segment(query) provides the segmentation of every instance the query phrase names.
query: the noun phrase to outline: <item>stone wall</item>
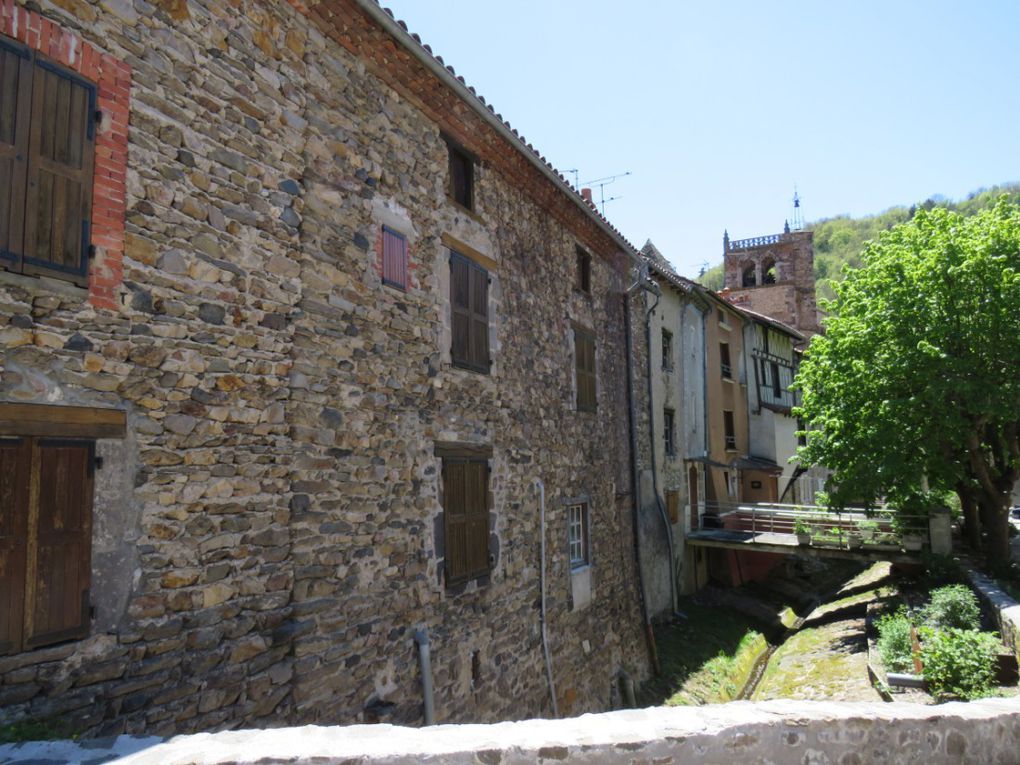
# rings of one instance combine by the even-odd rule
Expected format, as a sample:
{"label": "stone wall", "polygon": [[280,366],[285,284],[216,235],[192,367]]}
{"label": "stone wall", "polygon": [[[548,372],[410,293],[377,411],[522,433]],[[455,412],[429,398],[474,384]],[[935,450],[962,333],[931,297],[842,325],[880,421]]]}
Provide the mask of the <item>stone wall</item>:
{"label": "stone wall", "polygon": [[[86,295],[37,280],[0,278],[0,400],[121,408],[128,413],[128,439],[111,445],[97,498],[93,599],[97,615],[89,639],[0,659],[0,719],[62,717],[89,734],[142,730],[159,734],[280,723],[344,723],[373,718],[415,724],[423,714],[413,630],[430,633],[439,721],[485,721],[548,714],[551,710],[540,641],[537,477],[547,486],[549,637],[561,715],[613,706],[618,670],[647,674],[633,552],[625,373],[623,290],[627,285],[628,249],[463,105],[447,109],[447,88],[377,24],[356,0],[305,5],[255,1],[139,0],[43,1],[40,14],[127,63],[132,73],[123,286],[111,311],[89,303]],[[495,561],[488,583],[449,591],[443,586],[438,441],[491,445]],[[492,373],[484,377],[449,365],[448,244],[456,241],[490,261]],[[592,602],[582,609],[571,603],[565,497],[586,497],[592,510]],[[574,411],[572,322],[596,333],[599,408],[595,414]],[[475,211],[464,211],[446,196],[446,148],[441,129],[478,154]],[[377,247],[383,224],[407,235],[412,277],[406,293],[381,284]],[[593,254],[592,295],[573,291],[574,250],[578,242]]]}
{"label": "stone wall", "polygon": [[[589,715],[574,719],[412,729],[389,726],[315,727],[184,736],[165,743],[121,737],[110,749],[124,765],[148,765],[254,763],[315,763],[323,765],[357,762],[367,765],[410,765],[424,761],[451,765],[560,763],[564,762],[633,765],[640,763],[683,763],[687,765],[742,763],[861,765],[867,763],[949,765],[987,765],[1015,763],[1020,746],[1020,720],[1014,699],[995,699],[976,702],[927,706],[902,703],[889,704],[794,701],[742,702],[701,707],[659,708]],[[106,751],[93,748],[83,751],[66,742],[0,746],[0,754],[11,763],[81,757],[100,763]]]}
{"label": "stone wall", "polygon": [[[809,336],[820,331],[818,311],[816,304],[812,231],[797,231],[768,237],[730,242],[727,237],[724,241],[724,291],[728,299],[735,304],[782,321]],[[742,277],[744,270],[750,267],[755,269],[757,286],[744,289]],[[764,274],[769,264],[775,265],[775,284],[764,284]]]}

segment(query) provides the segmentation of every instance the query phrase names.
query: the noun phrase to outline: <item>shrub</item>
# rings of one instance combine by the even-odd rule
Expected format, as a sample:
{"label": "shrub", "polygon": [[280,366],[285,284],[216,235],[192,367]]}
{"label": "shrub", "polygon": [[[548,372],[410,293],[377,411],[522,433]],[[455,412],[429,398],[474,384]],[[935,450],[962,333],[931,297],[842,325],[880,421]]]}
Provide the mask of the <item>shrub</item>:
{"label": "shrub", "polygon": [[973,591],[966,585],[951,585],[932,590],[929,604],[921,612],[921,621],[928,626],[937,629],[946,629],[977,630],[980,626],[980,610],[977,598]]}
{"label": "shrub", "polygon": [[876,625],[879,635],[877,642],[877,648],[888,671],[902,672],[912,669],[912,655],[911,626],[905,607],[901,607],[898,611],[880,616],[876,621]]}
{"label": "shrub", "polygon": [[952,696],[969,700],[989,695],[994,678],[999,642],[997,635],[972,629],[960,629],[950,628],[943,631],[925,629],[921,655],[924,668],[923,673],[931,694],[940,700]]}
{"label": "shrub", "polygon": [[950,555],[939,555],[926,552],[922,554],[922,562],[925,568],[925,578],[930,586],[938,586],[965,583],[965,577],[959,563]]}

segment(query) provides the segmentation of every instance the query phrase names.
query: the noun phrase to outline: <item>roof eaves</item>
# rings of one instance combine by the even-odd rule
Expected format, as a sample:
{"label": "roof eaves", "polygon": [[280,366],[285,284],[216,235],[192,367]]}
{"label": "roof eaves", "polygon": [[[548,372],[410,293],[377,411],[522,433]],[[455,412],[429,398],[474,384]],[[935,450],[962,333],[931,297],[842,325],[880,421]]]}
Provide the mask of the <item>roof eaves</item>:
{"label": "roof eaves", "polygon": [[355,0],[357,4],[386,30],[416,58],[487,122],[533,165],[576,204],[605,233],[613,239],[634,262],[641,263],[638,249],[625,238],[622,233],[592,207],[540,153],[529,143],[471,87],[467,85],[463,77],[457,75],[453,67],[445,64],[440,57],[432,53],[431,48],[422,42],[418,35],[409,32],[406,23],[395,18],[391,10],[380,6],[378,0]]}

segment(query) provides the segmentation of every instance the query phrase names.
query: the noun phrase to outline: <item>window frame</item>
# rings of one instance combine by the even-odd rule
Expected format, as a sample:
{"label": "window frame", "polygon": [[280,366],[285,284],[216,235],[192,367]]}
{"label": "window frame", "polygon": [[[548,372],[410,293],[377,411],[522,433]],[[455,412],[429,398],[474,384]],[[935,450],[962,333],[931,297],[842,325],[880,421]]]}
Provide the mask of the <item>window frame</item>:
{"label": "window frame", "polygon": [[669,330],[662,327],[662,369],[665,371],[672,371],[674,367],[673,354],[673,333]]}
{"label": "window frame", "polygon": [[663,436],[664,452],[667,457],[676,457],[675,420],[675,410],[667,407],[663,409]]}
{"label": "window frame", "polygon": [[[572,572],[580,570],[591,565],[590,522],[590,512],[587,500],[567,503],[567,526],[568,560]],[[575,555],[575,549],[579,551],[580,555]],[[575,510],[577,515],[575,520]]]}
{"label": "window frame", "polygon": [[575,282],[575,289],[584,294],[590,296],[592,291],[591,281],[592,273],[592,257],[589,252],[579,245],[575,245],[575,261],[576,265]]}
{"label": "window frame", "polygon": [[[597,345],[595,331],[576,326],[573,328],[574,340],[575,396],[575,407],[578,412],[596,412],[598,407],[597,354]],[[591,367],[585,369],[581,351],[582,343],[590,343],[590,351]],[[589,401],[585,392],[589,390],[588,386],[582,384],[582,377],[591,379],[590,392],[591,397]]]}
{"label": "window frame", "polygon": [[[381,256],[382,278],[382,283],[401,291],[406,292],[409,286],[409,258],[407,236],[388,226],[382,225],[382,252]],[[402,252],[393,254],[391,247],[387,244],[398,242]],[[399,271],[402,276],[402,282],[389,278],[386,274],[395,275],[395,271]],[[393,258],[398,258],[398,262],[394,265]],[[391,267],[387,269],[388,262]]]}
{"label": "window frame", "polygon": [[[14,56],[20,62],[16,76],[19,90],[13,105],[16,110],[12,124],[13,144],[4,144],[4,154],[10,154],[13,166],[9,209],[0,213],[8,215],[9,247],[0,247],[0,270],[25,276],[44,276],[88,288],[92,251],[91,244],[97,144],[96,116],[100,85],[76,71],[47,57],[44,53],[4,35],[0,35],[0,55]],[[46,156],[43,152],[43,128],[47,99],[39,100],[46,87],[46,72],[85,90],[79,127],[83,129],[77,166],[70,164],[65,156]],[[62,196],[63,208],[57,206],[55,195],[52,201],[46,243],[62,242],[61,250],[73,242],[77,247],[77,265],[40,258],[38,231],[42,189],[41,172],[61,180],[60,189],[66,189],[69,183],[78,183],[77,199]],[[54,219],[59,219],[61,231],[53,226]],[[67,141],[74,137],[69,123]],[[66,216],[76,210],[76,215]]]}
{"label": "window frame", "polygon": [[[490,271],[471,258],[451,248],[449,261],[450,267],[450,286],[449,295],[451,315],[450,357],[452,366],[481,374],[490,374],[492,365],[491,351],[489,336],[491,326],[489,316],[489,287],[491,283]],[[458,264],[466,266],[467,289],[467,307],[458,307],[456,298],[457,290],[455,279]],[[456,341],[457,313],[463,315],[467,322],[466,352],[459,356]],[[484,285],[484,299],[480,302],[485,308],[485,314],[478,313],[473,307],[476,303],[474,292],[478,284]],[[481,358],[475,358],[473,348],[482,347]],[[478,346],[474,336],[482,332],[482,345]],[[478,328],[484,319],[484,330]],[[480,282],[472,277],[479,276]]]}
{"label": "window frame", "polygon": [[[471,212],[475,212],[476,208],[475,184],[476,186],[475,167],[478,158],[450,136],[442,135],[447,147],[448,155],[447,168],[448,172],[447,195],[449,199],[460,207]],[[459,195],[457,166],[463,171],[464,195]]]}
{"label": "window frame", "polygon": [[724,440],[726,451],[737,451],[734,410],[723,410],[723,420]]}
{"label": "window frame", "polygon": [[[473,581],[487,581],[494,566],[490,543],[490,517],[492,506],[490,483],[491,467],[491,457],[466,450],[442,450],[441,459],[440,479],[442,488],[443,566],[444,585],[447,590],[454,589]],[[451,554],[451,544],[456,535],[452,531],[455,515],[450,506],[454,498],[450,468],[469,465],[480,467],[483,478],[482,495],[482,505],[473,509],[465,509],[463,513],[465,530],[464,539],[465,543],[464,558],[459,566]],[[468,568],[469,553],[467,549],[470,539],[468,528],[472,515],[475,521],[484,520],[484,566]],[[467,478],[465,474],[465,504],[467,495]]]}
{"label": "window frame", "polygon": [[719,342],[720,370],[722,379],[729,380],[733,380],[732,357],[730,351],[730,344],[727,342]]}

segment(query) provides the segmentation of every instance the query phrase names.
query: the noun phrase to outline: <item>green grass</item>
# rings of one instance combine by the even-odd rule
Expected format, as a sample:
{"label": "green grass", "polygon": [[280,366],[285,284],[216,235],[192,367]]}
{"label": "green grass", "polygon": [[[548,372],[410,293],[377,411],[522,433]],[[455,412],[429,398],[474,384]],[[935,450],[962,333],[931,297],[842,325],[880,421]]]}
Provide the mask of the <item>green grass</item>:
{"label": "green grass", "polygon": [[642,706],[659,705],[695,705],[733,700],[741,691],[759,656],[767,650],[766,640],[746,615],[725,607],[699,605],[689,600],[683,600],[679,607],[689,618],[678,625],[666,625],[656,628],[655,633],[662,673],[661,677],[653,678],[640,689],[639,700]]}
{"label": "green grass", "polygon": [[30,741],[42,741],[68,739],[76,739],[79,732],[70,722],[56,718],[44,720],[26,720],[0,725],[0,744],[15,743]]}

